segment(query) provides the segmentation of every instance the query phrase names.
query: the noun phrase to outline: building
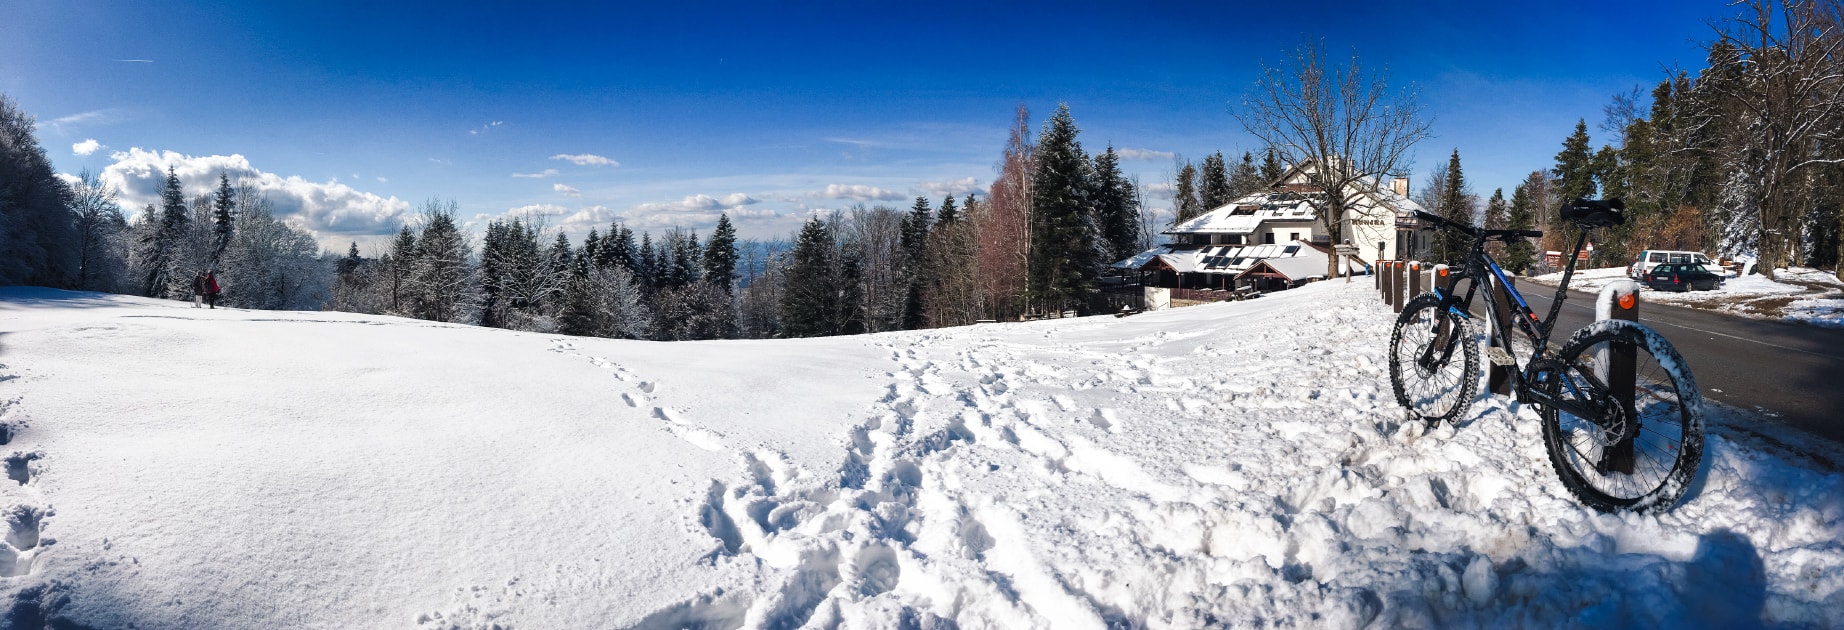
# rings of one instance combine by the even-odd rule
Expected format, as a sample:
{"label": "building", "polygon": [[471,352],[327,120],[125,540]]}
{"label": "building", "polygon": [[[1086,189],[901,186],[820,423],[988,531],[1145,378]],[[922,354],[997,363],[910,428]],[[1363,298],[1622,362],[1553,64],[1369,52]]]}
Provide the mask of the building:
{"label": "building", "polygon": [[[1264,291],[1291,287],[1325,275],[1333,247],[1319,219],[1325,196],[1308,178],[1312,163],[1291,167],[1266,190],[1250,194],[1167,229],[1168,243],[1112,265],[1123,272],[1139,272],[1144,287],[1232,290],[1250,287]],[[1405,251],[1413,254],[1426,248],[1427,236],[1413,213],[1423,208],[1408,197],[1407,178],[1352,186],[1343,218],[1346,243],[1357,247],[1358,254],[1349,258],[1343,270],[1360,274],[1378,259],[1396,259]]]}

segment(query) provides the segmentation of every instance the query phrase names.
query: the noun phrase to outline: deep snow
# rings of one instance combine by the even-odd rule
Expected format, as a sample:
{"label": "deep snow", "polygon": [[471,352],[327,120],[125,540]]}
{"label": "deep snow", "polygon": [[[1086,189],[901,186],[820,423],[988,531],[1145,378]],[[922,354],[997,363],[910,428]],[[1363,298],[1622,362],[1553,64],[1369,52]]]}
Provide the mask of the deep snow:
{"label": "deep snow", "polygon": [[1576,505],[1551,472],[1533,414],[1485,397],[1456,426],[1425,430],[1391,401],[1383,357],[1391,317],[1366,283],[1329,281],[1255,300],[1149,313],[812,340],[663,343],[567,338],[350,314],[193,309],[183,303],[17,288],[0,290],[0,420],[13,428],[3,500],[14,577],[0,579],[15,624],[53,618],[99,627],[1031,627],[1626,625],[1728,626],[1753,621],[1822,627],[1844,617],[1844,475],[1838,448],[1724,408],[1709,408],[1708,472],[1685,504],[1661,516],[1603,516]]}

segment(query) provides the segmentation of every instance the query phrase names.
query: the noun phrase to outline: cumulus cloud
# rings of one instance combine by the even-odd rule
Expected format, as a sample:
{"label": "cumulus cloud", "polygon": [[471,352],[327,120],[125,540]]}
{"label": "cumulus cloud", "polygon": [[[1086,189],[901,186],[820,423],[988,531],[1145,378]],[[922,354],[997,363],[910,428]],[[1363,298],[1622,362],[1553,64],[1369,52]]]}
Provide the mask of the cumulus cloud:
{"label": "cumulus cloud", "polygon": [[297,176],[285,176],[258,170],[242,155],[187,156],[176,152],[147,150],[136,147],[109,155],[113,161],[101,174],[102,182],[117,187],[124,210],[138,211],[149,203],[158,203],[168,167],[173,167],[188,198],[216,191],[221,173],[228,176],[233,185],[249,186],[268,200],[275,215],[291,224],[313,232],[323,243],[358,236],[382,235],[394,232],[410,213],[410,203],[393,197],[383,197],[336,182],[312,182]]}
{"label": "cumulus cloud", "polygon": [[979,193],[983,191],[974,177],[969,176],[965,178],[933,182],[922,182],[918,187],[923,191],[931,196],[962,196],[969,193]]}
{"label": "cumulus cloud", "polygon": [[842,199],[851,199],[859,201],[893,201],[906,199],[907,195],[901,192],[865,185],[848,185],[832,184],[827,186],[820,196],[825,198]]}
{"label": "cumulus cloud", "polygon": [[552,187],[554,191],[570,197],[581,197],[581,191],[573,187],[560,183],[555,183]]}
{"label": "cumulus cloud", "polygon": [[714,225],[721,214],[729,214],[733,220],[771,218],[778,216],[776,210],[747,207],[760,203],[759,199],[741,192],[715,197],[703,194],[690,195],[676,202],[658,202],[637,204],[624,214],[622,222],[634,230],[664,229],[679,227],[695,229]]}
{"label": "cumulus cloud", "polygon": [[530,204],[513,208],[506,212],[505,216],[513,218],[526,219],[561,216],[570,212],[567,207],[551,204]]}
{"label": "cumulus cloud", "polygon": [[1174,152],[1145,149],[1125,148],[1115,150],[1122,160],[1170,160],[1176,157]]}
{"label": "cumulus cloud", "polygon": [[86,139],[72,145],[72,150],[75,155],[82,156],[87,156],[93,154],[103,146],[95,139]]}
{"label": "cumulus cloud", "polygon": [[546,169],[537,173],[513,173],[511,176],[515,178],[542,179],[558,175],[559,171],[555,169]]}
{"label": "cumulus cloud", "polygon": [[550,157],[553,160],[561,160],[568,161],[579,166],[600,166],[619,167],[619,162],[603,156],[591,154],[557,154]]}

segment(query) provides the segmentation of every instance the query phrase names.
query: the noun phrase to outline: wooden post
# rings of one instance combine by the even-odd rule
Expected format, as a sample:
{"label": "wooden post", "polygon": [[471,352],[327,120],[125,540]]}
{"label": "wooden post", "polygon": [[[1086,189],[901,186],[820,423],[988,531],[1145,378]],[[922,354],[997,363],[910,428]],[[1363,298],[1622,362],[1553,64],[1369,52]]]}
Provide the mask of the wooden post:
{"label": "wooden post", "polygon": [[1390,295],[1393,284],[1392,277],[1393,261],[1379,261],[1377,264],[1377,279],[1379,294],[1384,304],[1388,305],[1392,303]]}
{"label": "wooden post", "polygon": [[[1608,352],[1606,381],[1611,394],[1623,407],[1628,422],[1637,423],[1636,402],[1636,348],[1631,343],[1611,343]],[[1610,312],[1606,314],[1608,319],[1638,322],[1638,288],[1634,282],[1614,282],[1602,290],[1613,294],[1602,299],[1611,303]],[[1603,472],[1610,471],[1633,474],[1635,459],[1633,437],[1640,429],[1635,425],[1629,432],[1629,437],[1610,446],[1599,465]]]}
{"label": "wooden post", "polygon": [[1424,264],[1418,261],[1409,263],[1408,292],[1404,299],[1404,302],[1418,295],[1422,292],[1423,282],[1422,272]]}
{"label": "wooden post", "polygon": [[[1494,293],[1494,299],[1502,307],[1494,315],[1494,325],[1509,339],[1513,326],[1510,297],[1507,286],[1515,288],[1515,277],[1507,275],[1508,285],[1493,281],[1491,289]],[[1510,384],[1511,366],[1501,366],[1493,364],[1488,369],[1488,389],[1495,394],[1511,395]]]}
{"label": "wooden post", "polygon": [[1403,261],[1395,261],[1392,265],[1390,272],[1390,282],[1389,301],[1394,312],[1401,313],[1403,302],[1402,296],[1406,279],[1403,274],[1405,270]]}

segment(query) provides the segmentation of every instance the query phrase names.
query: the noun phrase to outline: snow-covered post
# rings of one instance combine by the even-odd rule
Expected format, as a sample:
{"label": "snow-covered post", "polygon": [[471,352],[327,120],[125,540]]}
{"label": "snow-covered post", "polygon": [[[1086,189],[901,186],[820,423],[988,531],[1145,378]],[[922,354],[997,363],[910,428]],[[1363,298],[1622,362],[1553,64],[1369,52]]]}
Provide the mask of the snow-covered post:
{"label": "snow-covered post", "polygon": [[[1623,407],[1627,422],[1638,423],[1635,400],[1636,388],[1636,350],[1631,343],[1611,343],[1599,351],[1601,355],[1596,362],[1597,375],[1608,387],[1610,393]],[[1630,280],[1618,280],[1604,287],[1597,301],[1596,321],[1614,320],[1638,321],[1638,285]],[[1603,461],[1609,470],[1631,474],[1634,468],[1634,446],[1632,436],[1636,436],[1638,427],[1633,427],[1626,438],[1609,446]]]}

